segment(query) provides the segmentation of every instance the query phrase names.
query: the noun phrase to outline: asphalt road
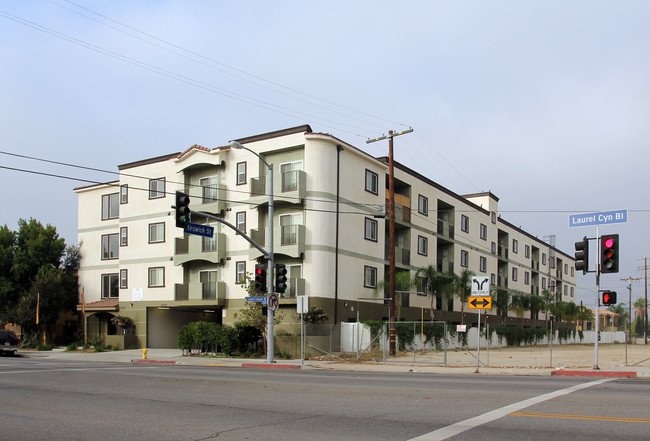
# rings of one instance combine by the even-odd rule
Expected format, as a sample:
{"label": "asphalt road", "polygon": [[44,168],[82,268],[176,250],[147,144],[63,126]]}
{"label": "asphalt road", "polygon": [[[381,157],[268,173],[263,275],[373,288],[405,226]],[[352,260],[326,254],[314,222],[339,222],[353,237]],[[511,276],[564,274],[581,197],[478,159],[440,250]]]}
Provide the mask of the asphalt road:
{"label": "asphalt road", "polygon": [[18,357],[0,357],[0,440],[209,440],[370,440],[448,439],[461,440],[648,440],[650,431],[650,379],[630,379],[576,378],[350,372],[315,370],[290,371],[202,366],[172,366],[54,360]]}

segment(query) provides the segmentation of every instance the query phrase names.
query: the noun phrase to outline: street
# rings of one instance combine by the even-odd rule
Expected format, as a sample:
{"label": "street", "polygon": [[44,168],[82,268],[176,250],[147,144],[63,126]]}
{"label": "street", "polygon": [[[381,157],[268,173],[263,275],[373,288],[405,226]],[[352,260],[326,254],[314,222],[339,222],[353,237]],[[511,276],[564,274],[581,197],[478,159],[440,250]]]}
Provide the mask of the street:
{"label": "street", "polygon": [[568,378],[513,376],[452,375],[311,370],[292,371],[211,366],[174,366],[55,360],[21,357],[0,357],[0,395],[2,399],[2,440],[60,439],[97,440],[115,439],[180,440],[224,439],[229,440],[291,439],[328,440],[338,439],[365,440],[453,439],[458,440],[550,440],[555,439],[590,440],[599,439],[646,440],[650,429],[650,379]]}

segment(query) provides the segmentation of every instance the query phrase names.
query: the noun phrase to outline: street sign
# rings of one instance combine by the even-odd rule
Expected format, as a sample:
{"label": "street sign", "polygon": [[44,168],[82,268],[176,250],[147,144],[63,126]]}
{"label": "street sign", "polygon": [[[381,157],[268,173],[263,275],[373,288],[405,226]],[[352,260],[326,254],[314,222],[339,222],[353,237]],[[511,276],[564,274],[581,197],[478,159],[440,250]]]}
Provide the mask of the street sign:
{"label": "street sign", "polygon": [[208,237],[213,237],[214,231],[214,227],[198,224],[192,223],[188,223],[183,231],[186,233]]}
{"label": "street sign", "polygon": [[277,310],[279,306],[279,302],[277,294],[271,294],[268,298],[268,306],[272,311],[276,311]]}
{"label": "street sign", "polygon": [[308,297],[303,295],[301,296],[296,296],[297,304],[297,312],[300,313],[308,313]]}
{"label": "street sign", "polygon": [[246,297],[246,301],[249,302],[256,302],[264,304],[267,304],[267,297],[265,296],[254,296],[252,297]]}
{"label": "street sign", "polygon": [[569,227],[578,227],[594,225],[599,225],[617,223],[627,223],[627,210],[616,210],[618,211],[599,212],[574,215],[569,215]]}
{"label": "street sign", "polygon": [[490,284],[488,276],[476,276],[472,278],[471,291],[472,296],[489,296],[490,292]]}
{"label": "street sign", "polygon": [[473,296],[469,298],[469,309],[492,309],[492,298],[488,296],[489,297],[483,296]]}

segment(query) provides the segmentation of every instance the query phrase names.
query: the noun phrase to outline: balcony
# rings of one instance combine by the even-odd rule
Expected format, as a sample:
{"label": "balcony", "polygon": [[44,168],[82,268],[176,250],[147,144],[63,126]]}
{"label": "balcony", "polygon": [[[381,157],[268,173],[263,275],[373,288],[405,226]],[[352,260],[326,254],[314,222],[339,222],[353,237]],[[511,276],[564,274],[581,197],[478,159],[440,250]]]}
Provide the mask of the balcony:
{"label": "balcony", "polygon": [[[306,195],[306,173],[303,171],[291,171],[280,174],[277,180],[278,174],[274,174],[274,204],[284,202],[292,204],[302,204]],[[258,206],[268,204],[268,195],[266,191],[266,175],[258,178],[252,178],[250,185],[250,206]]]}
{"label": "balcony", "polygon": [[509,251],[507,247],[501,244],[499,244],[498,247],[498,257],[504,260],[507,260],[508,258]]}
{"label": "balcony", "polygon": [[[395,200],[395,220],[398,225],[409,226],[411,220],[411,216],[410,197],[396,193],[394,196]],[[387,197],[385,201],[387,208],[389,205],[389,200]]]}
{"label": "balcony", "polygon": [[[410,249],[399,247],[395,247],[395,261],[396,265],[409,266],[411,265],[410,256]],[[389,244],[387,242],[385,249],[385,259],[387,262],[390,258],[389,252],[390,248]]]}
{"label": "balcony", "polygon": [[289,278],[287,281],[287,289],[285,293],[280,295],[280,298],[296,298],[296,296],[300,296],[305,295],[305,279],[301,278]]}
{"label": "balcony", "polygon": [[439,273],[453,273],[454,271],[454,262],[447,259],[441,259],[443,260],[438,260],[436,268]]}
{"label": "balcony", "polygon": [[454,225],[450,223],[440,219],[438,219],[437,222],[437,234],[443,237],[444,238],[454,239],[455,232],[454,231]]}
{"label": "balcony", "polygon": [[225,306],[226,292],[226,286],[225,282],[212,282],[208,283],[194,282],[195,283],[183,284],[175,284],[175,296],[174,300],[183,302],[188,305],[200,305],[204,303],[211,305]]}
{"label": "balcony", "polygon": [[227,197],[227,186],[220,185],[217,187],[202,187],[202,197],[193,197],[191,201],[191,208],[196,211],[206,212],[212,214],[221,214],[225,213]]}
{"label": "balcony", "polygon": [[[295,258],[304,258],[305,246],[306,241],[305,237],[307,228],[303,225],[286,225],[284,226],[274,225],[274,253],[284,255]],[[250,236],[258,245],[267,250],[266,229],[251,229]],[[251,244],[249,255],[250,260],[254,260],[262,256],[262,253]]]}
{"label": "balcony", "polygon": [[223,264],[225,260],[225,249],[226,239],[224,233],[215,233],[213,242],[204,245],[204,237],[195,235],[186,235],[182,238],[175,238],[175,252],[173,257],[174,265],[179,265],[193,261],[203,261],[215,264]]}

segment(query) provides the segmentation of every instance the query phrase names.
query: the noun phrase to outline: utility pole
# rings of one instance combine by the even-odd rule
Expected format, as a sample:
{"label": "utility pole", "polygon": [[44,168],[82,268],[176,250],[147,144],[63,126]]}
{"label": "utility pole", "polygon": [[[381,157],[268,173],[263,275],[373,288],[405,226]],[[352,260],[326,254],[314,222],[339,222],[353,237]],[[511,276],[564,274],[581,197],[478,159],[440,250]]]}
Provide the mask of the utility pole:
{"label": "utility pole", "polygon": [[393,145],[393,137],[413,132],[412,127],[407,130],[399,132],[388,131],[388,136],[383,135],[377,138],[367,140],[366,143],[370,143],[389,138],[389,200],[388,204],[389,226],[389,334],[389,347],[390,355],[396,355],[395,302],[396,297],[395,260],[395,237],[394,182]]}
{"label": "utility pole", "polygon": [[631,315],[632,303],[631,298],[632,298],[631,294],[632,290],[631,282],[641,280],[641,278],[639,278],[627,277],[629,278],[619,279],[628,283],[629,302],[628,307],[628,333],[627,342],[631,344]]}
{"label": "utility pole", "polygon": [[644,295],[645,299],[644,308],[644,344],[648,345],[648,261],[649,257],[645,257],[637,260],[644,260],[644,267],[640,268],[644,270],[644,278],[645,282]]}

